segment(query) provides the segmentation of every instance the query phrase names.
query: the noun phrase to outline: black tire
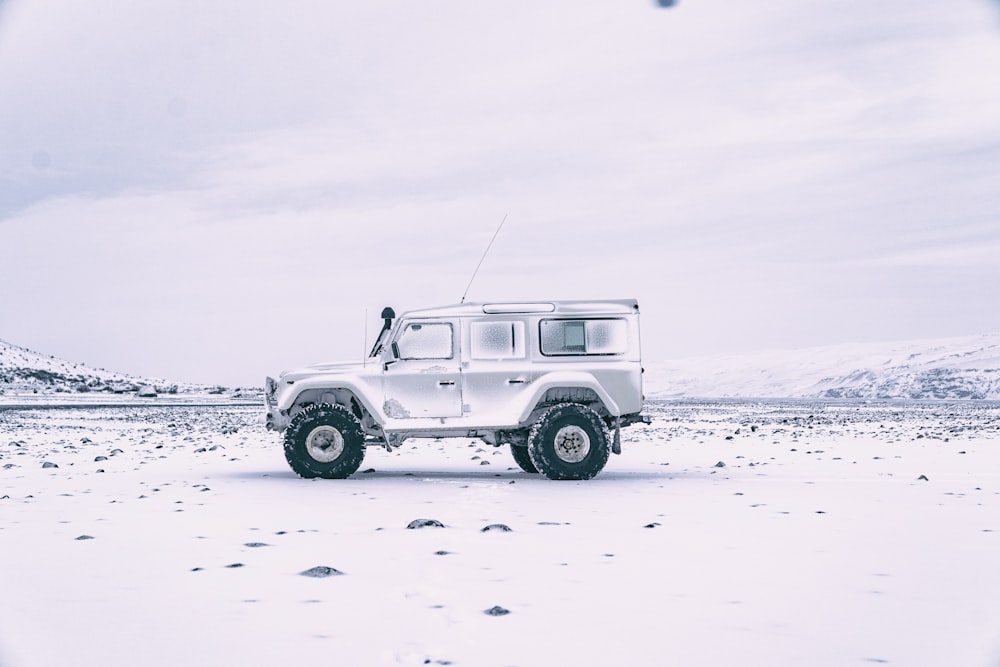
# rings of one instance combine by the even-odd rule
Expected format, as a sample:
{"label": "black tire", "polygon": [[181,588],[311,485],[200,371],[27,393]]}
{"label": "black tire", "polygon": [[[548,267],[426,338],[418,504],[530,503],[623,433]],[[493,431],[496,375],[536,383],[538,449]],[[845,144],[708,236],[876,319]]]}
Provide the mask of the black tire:
{"label": "black tire", "polygon": [[527,446],[521,446],[510,444],[510,449],[513,457],[518,466],[526,473],[538,473],[538,470],[532,462],[529,454]]}
{"label": "black tire", "polygon": [[294,472],[305,478],[343,479],[357,471],[361,464],[365,451],[364,435],[359,421],[349,410],[340,405],[322,403],[306,407],[292,419],[284,437],[284,451],[286,459]]}
{"label": "black tire", "polygon": [[609,440],[604,424],[596,412],[583,405],[566,403],[551,408],[540,416],[531,429],[528,440],[528,452],[531,460],[537,470],[546,477],[553,480],[585,480],[593,478],[603,469],[609,457]]}

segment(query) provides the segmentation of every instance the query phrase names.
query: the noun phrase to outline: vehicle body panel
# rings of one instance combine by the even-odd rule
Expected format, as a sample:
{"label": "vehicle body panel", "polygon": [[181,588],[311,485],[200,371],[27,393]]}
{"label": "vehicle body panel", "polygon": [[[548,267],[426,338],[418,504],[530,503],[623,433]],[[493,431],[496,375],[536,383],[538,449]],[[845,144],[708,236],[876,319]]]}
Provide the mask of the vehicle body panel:
{"label": "vehicle body panel", "polygon": [[[420,435],[477,434],[484,431],[527,428],[541,405],[568,396],[587,397],[607,420],[642,412],[641,361],[637,302],[632,299],[597,301],[471,303],[406,312],[396,321],[380,354],[354,364],[319,364],[282,374],[278,381],[267,380],[268,428],[283,430],[300,406],[316,401],[357,402],[357,412],[365,417],[369,435]],[[450,348],[443,347],[445,326],[450,327]],[[593,337],[594,351],[583,350]],[[545,335],[550,349],[543,353]]]}

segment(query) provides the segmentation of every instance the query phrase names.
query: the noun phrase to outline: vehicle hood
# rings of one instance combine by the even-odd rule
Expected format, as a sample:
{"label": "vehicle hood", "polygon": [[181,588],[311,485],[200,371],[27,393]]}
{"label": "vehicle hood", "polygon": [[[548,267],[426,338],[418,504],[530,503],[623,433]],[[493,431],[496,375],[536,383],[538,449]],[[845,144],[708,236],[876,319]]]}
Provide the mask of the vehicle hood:
{"label": "vehicle hood", "polygon": [[314,364],[297,369],[282,372],[279,378],[284,381],[296,381],[319,375],[353,375],[373,372],[378,366],[378,360],[370,360],[366,363],[358,362],[330,362]]}

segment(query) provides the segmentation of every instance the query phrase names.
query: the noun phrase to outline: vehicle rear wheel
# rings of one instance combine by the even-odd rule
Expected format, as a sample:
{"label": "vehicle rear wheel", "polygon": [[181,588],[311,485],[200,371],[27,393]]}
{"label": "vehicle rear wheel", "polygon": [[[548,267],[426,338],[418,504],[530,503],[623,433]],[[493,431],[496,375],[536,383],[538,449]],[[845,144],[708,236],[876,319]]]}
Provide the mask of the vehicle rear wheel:
{"label": "vehicle rear wheel", "polygon": [[285,433],[284,444],[285,457],[292,469],[302,477],[337,479],[345,478],[357,471],[363,459],[365,451],[364,435],[359,421],[349,410],[340,405],[323,403],[307,407],[294,417]]}
{"label": "vehicle rear wheel", "polygon": [[567,403],[551,408],[540,416],[531,429],[528,440],[528,454],[536,469],[547,478],[555,480],[584,480],[593,478],[604,468],[609,456],[609,440],[604,424],[596,412],[583,405]]}
{"label": "vehicle rear wheel", "polygon": [[538,473],[537,469],[531,460],[527,446],[521,446],[510,444],[510,450],[515,461],[524,472],[531,473]]}

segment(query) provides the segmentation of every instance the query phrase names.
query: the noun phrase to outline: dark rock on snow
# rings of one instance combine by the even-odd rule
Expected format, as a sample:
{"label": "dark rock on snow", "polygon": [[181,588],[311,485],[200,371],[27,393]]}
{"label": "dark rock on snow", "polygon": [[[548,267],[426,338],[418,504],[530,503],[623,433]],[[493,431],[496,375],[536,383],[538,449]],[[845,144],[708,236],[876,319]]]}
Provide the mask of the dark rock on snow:
{"label": "dark rock on snow", "polygon": [[498,524],[494,524],[488,525],[481,529],[481,532],[491,532],[495,531],[500,532],[511,532],[512,530],[510,527],[504,524]]}
{"label": "dark rock on snow", "polygon": [[502,607],[498,606],[494,606],[489,609],[485,610],[484,613],[491,616],[502,616],[506,615],[510,613],[510,611]]}
{"label": "dark rock on snow", "polygon": [[316,566],[314,567],[299,573],[302,576],[317,578],[323,578],[345,574],[343,572],[327,566]]}
{"label": "dark rock on snow", "polygon": [[416,519],[407,524],[407,529],[418,529],[428,527],[437,527],[441,528],[445,527],[444,524],[439,521],[432,519]]}

